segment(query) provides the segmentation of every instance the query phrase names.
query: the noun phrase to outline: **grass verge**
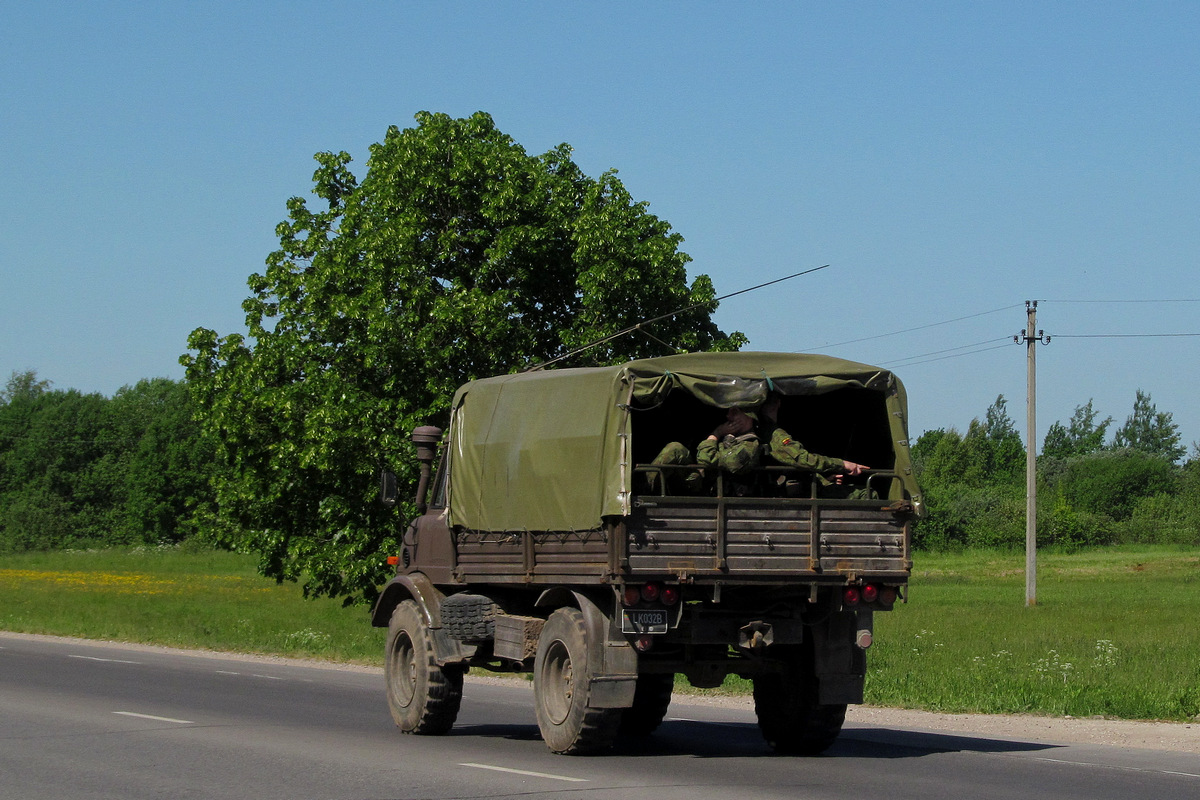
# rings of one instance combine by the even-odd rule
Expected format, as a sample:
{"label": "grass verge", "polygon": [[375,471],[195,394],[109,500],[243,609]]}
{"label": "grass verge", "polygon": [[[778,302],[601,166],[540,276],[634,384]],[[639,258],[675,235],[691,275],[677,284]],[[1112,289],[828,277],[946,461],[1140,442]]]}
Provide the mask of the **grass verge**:
{"label": "grass verge", "polygon": [[[952,712],[1017,713],[1169,720],[1195,719],[1200,713],[1200,639],[1194,634],[1200,607],[1200,551],[1194,548],[1114,547],[1067,554],[1039,554],[1038,605],[1027,609],[1024,603],[1024,557],[1021,553],[977,551],[951,555],[919,554],[909,590],[910,602],[875,617],[876,641],[868,656],[867,700],[870,704]],[[250,558],[222,552],[173,548],[7,555],[0,558],[0,629],[213,650],[273,654],[376,665],[381,664],[384,632],[370,626],[365,607],[345,608],[335,599],[304,601],[296,585],[279,585],[258,575]],[[730,678],[721,693],[748,692],[749,683]]]}
{"label": "grass verge", "polygon": [[1161,547],[1109,547],[1067,554],[1038,554],[1037,605],[1025,606],[1024,553],[982,552],[920,557],[911,579],[910,602],[893,613],[876,615],[876,645],[870,652],[867,692],[870,703],[952,712],[1025,713],[1187,721],[1200,715],[1200,639],[1194,634],[1200,611],[1200,549]]}
{"label": "grass verge", "polygon": [[257,574],[254,559],[232,553],[183,547],[18,554],[0,557],[0,630],[246,653],[273,654],[365,664],[381,664],[385,633],[370,626],[367,608],[344,608],[339,600],[304,600],[296,584],[278,584]]}

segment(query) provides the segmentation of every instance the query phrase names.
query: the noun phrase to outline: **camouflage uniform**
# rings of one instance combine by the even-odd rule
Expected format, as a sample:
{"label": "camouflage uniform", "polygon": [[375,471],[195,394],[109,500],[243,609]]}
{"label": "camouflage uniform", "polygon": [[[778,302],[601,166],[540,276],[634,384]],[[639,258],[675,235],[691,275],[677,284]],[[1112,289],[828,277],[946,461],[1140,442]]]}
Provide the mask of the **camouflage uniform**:
{"label": "camouflage uniform", "polygon": [[[760,464],[762,447],[753,429],[759,420],[755,412],[730,409],[728,413],[729,419],[697,446],[695,463],[703,467],[717,467],[732,478],[728,483],[728,493],[743,496],[753,489],[753,472]],[[658,466],[692,464],[690,451],[679,442],[669,442],[650,464]],[[664,475],[665,489],[668,493],[675,493],[680,472],[676,470],[649,471],[646,478],[651,490],[655,492],[659,474]],[[688,472],[682,477],[688,492],[694,494],[704,491],[706,472],[701,469]]]}
{"label": "camouflage uniform", "polygon": [[[756,435],[751,433],[739,436],[727,435],[720,439],[707,438],[699,443],[694,463],[687,447],[678,442],[669,442],[650,464],[656,465],[685,465],[696,463],[704,467],[716,467],[735,478],[736,494],[745,494],[749,473],[761,464],[761,445]],[[683,474],[682,481],[688,493],[696,494],[704,490],[705,470],[693,470]],[[676,470],[663,470],[667,493],[674,493],[679,484],[681,472]],[[652,472],[646,475],[651,491],[655,491],[657,487],[658,472]]]}
{"label": "camouflage uniform", "polygon": [[[828,497],[844,497],[852,499],[874,498],[875,493],[865,486],[855,487],[836,484],[827,476],[845,471],[845,463],[843,459],[812,453],[783,429],[776,427],[771,432],[767,446],[767,455],[778,463],[815,472],[819,483],[818,495]],[[788,492],[799,491],[799,486],[793,486],[793,480],[786,481]]]}
{"label": "camouflage uniform", "polygon": [[[694,463],[691,454],[687,447],[678,442],[669,442],[650,464],[657,465],[686,465]],[[703,484],[703,473],[697,469],[683,475],[682,481],[689,493],[696,494],[702,490]],[[664,476],[665,490],[668,494],[674,493],[679,483],[681,471],[675,470],[664,470],[660,473]],[[648,473],[646,477],[651,491],[656,491],[659,473],[656,471]]]}
{"label": "camouflage uniform", "polygon": [[824,456],[808,451],[799,441],[794,439],[784,429],[775,427],[768,438],[767,453],[769,457],[782,464],[810,470],[822,475],[844,471],[844,463],[843,459]]}
{"label": "camouflage uniform", "polygon": [[740,475],[759,467],[761,460],[761,445],[756,434],[750,433],[739,436],[727,435],[720,439],[707,438],[697,446],[697,462],[705,466],[716,466],[733,475]]}
{"label": "camouflage uniform", "polygon": [[756,434],[749,433],[738,436],[728,434],[719,439],[707,438],[697,446],[697,460],[701,465],[718,467],[730,478],[725,482],[727,495],[745,496],[753,492],[754,487],[753,472],[761,463],[761,444]]}

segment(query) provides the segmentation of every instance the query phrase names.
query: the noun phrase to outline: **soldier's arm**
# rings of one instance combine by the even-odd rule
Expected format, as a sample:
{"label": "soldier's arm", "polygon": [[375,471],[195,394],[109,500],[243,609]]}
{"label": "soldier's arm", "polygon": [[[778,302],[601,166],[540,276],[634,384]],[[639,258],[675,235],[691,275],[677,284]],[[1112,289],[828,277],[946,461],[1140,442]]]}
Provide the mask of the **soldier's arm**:
{"label": "soldier's arm", "polygon": [[772,434],[770,445],[770,454],[773,459],[783,464],[812,470],[821,473],[841,472],[846,470],[846,462],[842,459],[825,456],[808,451],[799,441],[794,439],[785,430],[777,428]]}

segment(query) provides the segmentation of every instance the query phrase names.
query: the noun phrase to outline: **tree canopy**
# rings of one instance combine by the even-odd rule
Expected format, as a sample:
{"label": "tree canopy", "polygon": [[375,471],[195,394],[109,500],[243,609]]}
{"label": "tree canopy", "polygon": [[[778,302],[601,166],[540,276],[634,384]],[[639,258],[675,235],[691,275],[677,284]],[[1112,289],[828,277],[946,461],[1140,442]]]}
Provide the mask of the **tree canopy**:
{"label": "tree canopy", "polygon": [[[321,208],[298,196],[287,201],[288,218],[276,228],[281,247],[267,258],[265,273],[249,276],[250,296],[243,302],[250,338],[197,328],[182,361],[203,413],[201,419],[223,460],[215,482],[220,511],[230,524],[229,543],[261,554],[261,571],[277,579],[304,579],[306,593],[370,597],[386,575],[383,558],[396,549],[397,520],[374,500],[379,469],[390,466],[411,486],[416,478],[409,433],[417,424],[444,424],[454,388],[472,378],[510,372],[564,355],[595,340],[605,341],[565,362],[571,366],[598,365],[681,350],[738,349],[745,337],[721,333],[710,319],[717,305],[711,281],[703,274],[688,284],[680,236],[629,194],[612,170],[594,179],[582,174],[565,144],[533,157],[481,112],[463,120],[422,112],[414,129],[389,128],[383,141],[372,146],[361,183],[351,172],[347,153],[317,153],[312,193]],[[645,319],[663,317],[632,336],[609,337]]]}
{"label": "tree canopy", "polygon": [[196,432],[186,385],[160,377],[121,388],[112,399],[93,393],[51,389],[50,381],[38,380],[34,370],[13,374],[0,394],[0,552],[118,544],[153,544],[179,542],[195,531],[195,516],[210,506],[207,479],[211,460]]}
{"label": "tree canopy", "polygon": [[1097,423],[1098,412],[1093,408],[1093,400],[1089,399],[1085,405],[1077,406],[1067,426],[1057,421],[1050,426],[1044,439],[1042,454],[1054,458],[1067,458],[1073,456],[1085,455],[1099,451],[1104,447],[1107,430],[1112,422],[1111,416]]}
{"label": "tree canopy", "polygon": [[1127,448],[1163,457],[1172,462],[1178,461],[1186,452],[1186,448],[1182,445],[1177,423],[1173,422],[1173,415],[1169,412],[1159,412],[1148,394],[1139,389],[1136,393],[1135,403],[1133,411],[1126,421],[1114,434],[1114,448]]}

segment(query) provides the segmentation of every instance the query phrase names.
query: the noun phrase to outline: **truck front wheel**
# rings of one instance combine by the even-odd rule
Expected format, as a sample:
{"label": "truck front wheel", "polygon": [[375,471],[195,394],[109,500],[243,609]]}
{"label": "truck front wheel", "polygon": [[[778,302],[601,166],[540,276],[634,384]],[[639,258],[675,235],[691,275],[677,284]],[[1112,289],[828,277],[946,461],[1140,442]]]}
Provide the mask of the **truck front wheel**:
{"label": "truck front wheel", "polygon": [[588,693],[595,668],[588,662],[587,633],[582,612],[574,608],[567,607],[553,611],[539,635],[534,674],[534,690],[538,726],[547,745],[553,752],[564,754],[584,754],[606,749],[613,743],[620,720],[621,709],[601,709],[588,707]]}
{"label": "truck front wheel", "polygon": [[432,735],[444,734],[452,727],[461,703],[464,670],[460,667],[442,667],[435,661],[432,634],[418,606],[412,599],[401,602],[394,610],[390,621],[385,658],[385,676],[389,709],[397,726],[405,733]]}

